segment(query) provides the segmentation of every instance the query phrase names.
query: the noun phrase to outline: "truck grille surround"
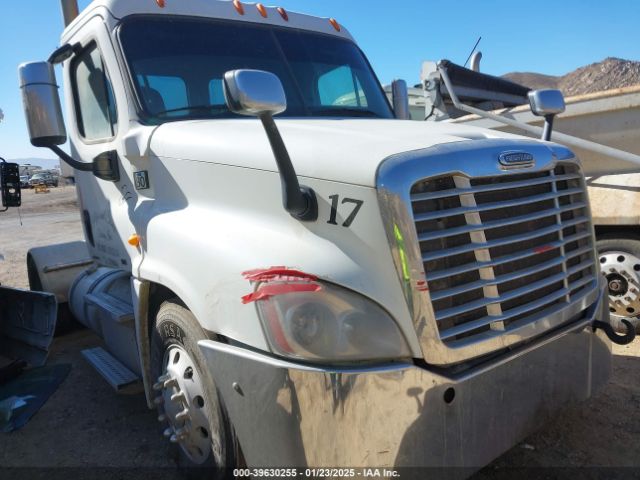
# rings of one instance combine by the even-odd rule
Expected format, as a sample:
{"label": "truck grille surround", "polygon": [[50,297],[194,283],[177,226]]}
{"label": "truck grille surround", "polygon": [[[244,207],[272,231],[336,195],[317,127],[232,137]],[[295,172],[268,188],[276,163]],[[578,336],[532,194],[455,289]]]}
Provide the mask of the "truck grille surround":
{"label": "truck grille surround", "polygon": [[423,179],[414,184],[410,192],[411,206],[427,283],[440,340],[452,348],[463,342],[495,336],[530,322],[534,322],[575,302],[592,289],[596,277],[593,242],[586,188],[579,166],[574,163],[558,163],[551,170],[473,178],[456,174]]}

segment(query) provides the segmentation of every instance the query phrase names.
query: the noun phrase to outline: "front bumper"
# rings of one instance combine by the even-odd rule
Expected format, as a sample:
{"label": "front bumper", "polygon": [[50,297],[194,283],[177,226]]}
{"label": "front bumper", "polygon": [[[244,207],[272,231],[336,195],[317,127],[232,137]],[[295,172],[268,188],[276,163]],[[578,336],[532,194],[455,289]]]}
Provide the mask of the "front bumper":
{"label": "front bumper", "polygon": [[609,379],[611,367],[611,343],[601,331],[594,332],[590,325],[594,319],[608,320],[606,296],[600,295],[599,300],[586,311],[583,318],[536,341],[467,371],[452,376],[410,364],[397,364],[362,370],[332,370],[297,364],[229,345],[204,340],[200,344],[236,431],[249,467],[289,466],[296,467],[460,467],[477,468],[485,465],[533,432],[563,407],[587,398]]}

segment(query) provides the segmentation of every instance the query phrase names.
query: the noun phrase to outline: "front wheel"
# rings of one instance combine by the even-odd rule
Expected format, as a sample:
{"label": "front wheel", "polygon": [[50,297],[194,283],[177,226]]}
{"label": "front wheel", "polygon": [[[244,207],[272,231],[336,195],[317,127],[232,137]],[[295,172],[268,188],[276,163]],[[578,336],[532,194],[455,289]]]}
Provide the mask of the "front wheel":
{"label": "front wheel", "polygon": [[165,438],[179,446],[179,457],[181,466],[190,467],[213,467],[220,469],[236,466],[236,443],[229,420],[197,342],[207,338],[193,314],[176,300],[163,302],[158,312],[151,340],[153,374],[157,381],[153,388],[157,395],[155,401],[159,411],[159,420],[163,425]]}
{"label": "front wheel", "polygon": [[606,235],[599,237],[597,244],[601,271],[607,282],[609,291],[609,306],[611,314],[611,322],[614,329],[620,332],[626,332],[626,328],[621,320],[629,320],[640,333],[640,237],[623,237],[619,235]]}

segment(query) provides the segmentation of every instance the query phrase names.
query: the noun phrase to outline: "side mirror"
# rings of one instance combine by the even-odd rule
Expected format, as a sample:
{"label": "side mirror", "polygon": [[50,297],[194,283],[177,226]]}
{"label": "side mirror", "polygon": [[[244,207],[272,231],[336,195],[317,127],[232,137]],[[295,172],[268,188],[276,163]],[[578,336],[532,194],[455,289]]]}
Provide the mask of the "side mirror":
{"label": "side mirror", "polygon": [[21,191],[19,165],[15,163],[7,163],[2,160],[0,164],[0,187],[2,199],[2,204],[5,209],[12,207],[21,207]]}
{"label": "side mirror", "polygon": [[62,115],[62,111],[55,77],[54,66],[48,62],[34,62],[20,65],[19,69],[20,85],[22,92],[23,104],[31,142],[35,147],[49,147],[64,144],[67,139],[67,135]]}
{"label": "side mirror", "polygon": [[402,80],[394,80],[392,83],[392,99],[394,112],[397,119],[407,120],[411,119],[409,107],[409,96],[406,81]]}
{"label": "side mirror", "polygon": [[[117,164],[113,167],[114,161],[111,153],[105,157],[98,157],[98,164],[76,161],[59,147],[67,141],[67,137],[55,75],[54,67],[51,62],[33,62],[19,65],[19,76],[25,114],[31,142],[35,147],[45,147],[50,149],[73,168],[82,171],[93,171],[98,178],[113,181],[119,181],[119,173],[117,169]],[[53,61],[63,61],[71,55],[75,47],[63,46],[52,55]]]}
{"label": "side mirror", "polygon": [[315,192],[310,188],[299,184],[298,178],[283,140],[273,116],[286,110],[287,105],[285,92],[280,80],[276,75],[265,71],[249,70],[235,70],[224,73],[223,86],[226,104],[231,111],[238,114],[258,117],[262,123],[269,141],[277,164],[281,179],[283,204],[285,210],[295,218],[302,221],[316,221],[318,217],[318,206]]}
{"label": "side mirror", "polygon": [[275,115],[286,110],[287,105],[285,92],[280,80],[276,75],[265,71],[249,70],[234,70],[226,73],[224,77],[224,92],[227,105],[232,112],[248,116]]}
{"label": "side mirror", "polygon": [[546,90],[534,90],[529,92],[528,96],[532,112],[537,116],[541,116],[545,118],[545,124],[542,139],[548,141],[550,140],[555,116],[565,111],[565,107],[564,96],[560,90],[548,89]]}

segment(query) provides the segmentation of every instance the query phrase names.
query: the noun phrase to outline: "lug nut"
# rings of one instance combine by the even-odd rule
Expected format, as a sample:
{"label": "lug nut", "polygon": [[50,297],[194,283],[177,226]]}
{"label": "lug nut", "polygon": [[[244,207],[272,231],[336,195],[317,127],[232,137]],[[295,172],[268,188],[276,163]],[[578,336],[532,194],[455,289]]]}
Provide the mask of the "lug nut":
{"label": "lug nut", "polygon": [[178,391],[180,392],[174,393],[171,397],[171,401],[173,402],[177,402],[186,400],[185,394],[181,391]]}
{"label": "lug nut", "polygon": [[171,443],[177,443],[178,441],[178,439],[176,435],[174,434],[172,435],[171,435],[169,439]]}
{"label": "lug nut", "polygon": [[185,408],[184,410],[180,412],[175,416],[175,420],[177,421],[181,421],[186,420],[189,418],[189,410]]}
{"label": "lug nut", "polygon": [[171,379],[165,381],[163,385],[164,388],[167,389],[178,385],[177,379],[173,378],[169,378]]}
{"label": "lug nut", "polygon": [[168,428],[164,430],[163,435],[168,438],[170,438],[173,434],[174,433],[172,429],[170,428]]}
{"label": "lug nut", "polygon": [[163,383],[157,382],[159,383],[155,383],[152,388],[156,391],[161,391],[163,388]]}
{"label": "lug nut", "polygon": [[158,416],[158,420],[160,423],[164,423],[167,419],[166,415],[162,414]]}
{"label": "lug nut", "polygon": [[164,402],[164,398],[163,396],[159,396],[154,399],[154,404],[160,406],[158,405],[162,405]]}

